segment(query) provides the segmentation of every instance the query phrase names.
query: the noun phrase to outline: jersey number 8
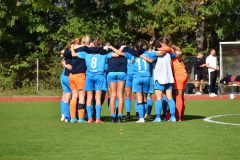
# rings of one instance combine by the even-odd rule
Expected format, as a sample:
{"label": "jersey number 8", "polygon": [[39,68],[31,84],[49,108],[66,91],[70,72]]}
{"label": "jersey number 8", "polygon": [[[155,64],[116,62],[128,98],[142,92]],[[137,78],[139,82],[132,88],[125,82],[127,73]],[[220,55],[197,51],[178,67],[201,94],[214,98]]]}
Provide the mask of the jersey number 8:
{"label": "jersey number 8", "polygon": [[96,57],[92,57],[91,62],[91,68],[94,69],[97,67],[97,58]]}

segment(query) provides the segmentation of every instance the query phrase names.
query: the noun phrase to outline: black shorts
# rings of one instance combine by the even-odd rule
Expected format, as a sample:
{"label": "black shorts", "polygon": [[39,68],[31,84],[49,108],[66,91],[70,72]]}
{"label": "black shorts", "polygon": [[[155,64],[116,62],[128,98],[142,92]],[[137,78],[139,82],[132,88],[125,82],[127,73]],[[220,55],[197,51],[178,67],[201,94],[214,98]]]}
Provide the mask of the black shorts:
{"label": "black shorts", "polygon": [[203,74],[201,73],[198,73],[194,74],[194,79],[195,81],[199,81],[203,80]]}

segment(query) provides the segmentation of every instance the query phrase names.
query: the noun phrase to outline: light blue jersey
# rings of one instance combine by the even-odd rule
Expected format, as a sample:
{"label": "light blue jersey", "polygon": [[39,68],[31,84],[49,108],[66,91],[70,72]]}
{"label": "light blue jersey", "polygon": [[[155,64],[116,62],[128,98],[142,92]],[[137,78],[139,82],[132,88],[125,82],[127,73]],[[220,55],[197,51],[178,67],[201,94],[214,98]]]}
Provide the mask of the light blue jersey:
{"label": "light blue jersey", "polygon": [[133,66],[132,62],[129,58],[127,61],[127,75],[132,75],[133,73],[133,68],[132,68]]}
{"label": "light blue jersey", "polygon": [[104,74],[106,65],[106,61],[110,58],[112,58],[113,52],[109,53],[105,55],[97,54],[88,54],[85,52],[78,52],[77,55],[78,53],[78,58],[80,58],[85,59],[87,68],[86,74],[88,75],[89,74]]}
{"label": "light blue jersey", "polygon": [[[132,65],[133,73],[133,77],[150,77],[151,75],[151,68],[150,63],[140,57],[135,57],[135,60],[134,57],[130,53],[126,53],[126,58],[132,61],[134,59],[134,63]],[[156,53],[158,52],[149,52],[145,51],[143,55],[154,60],[156,60]]]}

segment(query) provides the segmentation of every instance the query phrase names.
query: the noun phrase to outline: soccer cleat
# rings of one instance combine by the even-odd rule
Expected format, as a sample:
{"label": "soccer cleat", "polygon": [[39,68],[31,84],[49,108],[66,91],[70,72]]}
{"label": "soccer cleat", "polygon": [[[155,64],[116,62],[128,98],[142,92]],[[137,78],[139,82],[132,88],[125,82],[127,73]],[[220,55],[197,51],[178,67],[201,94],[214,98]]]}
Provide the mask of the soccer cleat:
{"label": "soccer cleat", "polygon": [[89,118],[88,121],[88,123],[93,123],[93,118]]}
{"label": "soccer cleat", "polygon": [[122,117],[118,117],[118,123],[122,123],[123,122]]}
{"label": "soccer cleat", "polygon": [[169,121],[170,122],[176,122],[176,120],[175,116],[171,116],[171,117]]}
{"label": "soccer cleat", "polygon": [[111,122],[114,123],[115,123],[115,117],[111,117]]}
{"label": "soccer cleat", "polygon": [[137,122],[136,120],[136,123],[145,123],[145,122],[144,118],[140,118]]}
{"label": "soccer cleat", "polygon": [[161,122],[161,118],[156,117],[153,122],[156,123],[160,123]]}
{"label": "soccer cleat", "polygon": [[70,122],[72,123],[76,123],[77,121],[77,119],[75,118],[71,118]]}
{"label": "soccer cleat", "polygon": [[126,119],[130,119],[131,117],[130,112],[127,112]]}
{"label": "soccer cleat", "polygon": [[65,121],[65,117],[63,113],[61,116],[61,121],[64,122]]}
{"label": "soccer cleat", "polygon": [[81,117],[78,121],[78,123],[85,123],[86,121],[82,118]]}
{"label": "soccer cleat", "polygon": [[164,114],[161,115],[161,120],[164,121],[168,121],[166,119],[166,115]]}
{"label": "soccer cleat", "polygon": [[100,117],[99,119],[96,119],[96,123],[100,124],[105,122],[101,121]]}

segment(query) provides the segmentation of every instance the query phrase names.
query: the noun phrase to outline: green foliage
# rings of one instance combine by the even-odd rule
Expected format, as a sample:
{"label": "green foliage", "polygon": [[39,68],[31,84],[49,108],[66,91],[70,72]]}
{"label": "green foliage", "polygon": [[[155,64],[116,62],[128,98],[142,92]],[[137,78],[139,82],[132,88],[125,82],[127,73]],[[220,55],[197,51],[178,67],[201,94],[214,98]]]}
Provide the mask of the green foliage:
{"label": "green foliage", "polygon": [[0,88],[10,89],[11,88],[33,88],[36,81],[36,59],[39,58],[40,66],[40,89],[59,88],[59,75],[61,71],[59,53],[71,39],[85,35],[99,38],[104,42],[109,41],[113,43],[117,42],[120,36],[125,36],[129,43],[132,43],[139,38],[143,38],[148,40],[151,38],[157,38],[163,35],[171,36],[173,42],[181,47],[184,52],[197,53],[197,49],[196,30],[203,21],[205,25],[204,31],[201,34],[205,40],[203,49],[206,50],[210,47],[217,47],[219,41],[230,40],[239,40],[240,35],[239,0],[135,0],[87,0],[83,1],[71,0],[9,0],[0,0],[0,70]]}

